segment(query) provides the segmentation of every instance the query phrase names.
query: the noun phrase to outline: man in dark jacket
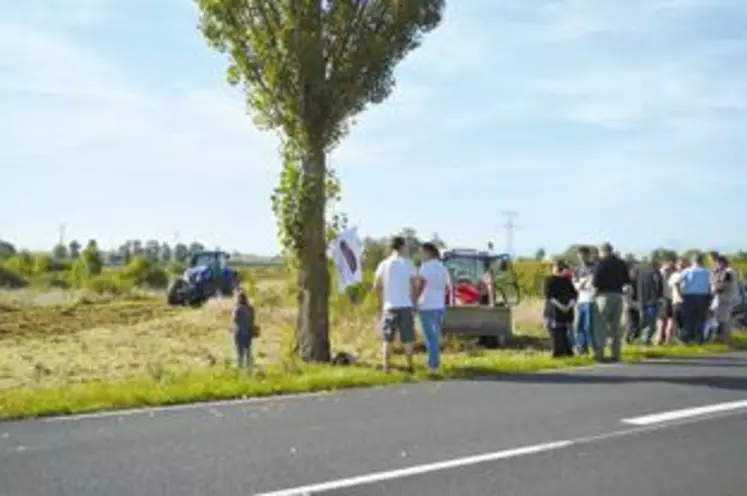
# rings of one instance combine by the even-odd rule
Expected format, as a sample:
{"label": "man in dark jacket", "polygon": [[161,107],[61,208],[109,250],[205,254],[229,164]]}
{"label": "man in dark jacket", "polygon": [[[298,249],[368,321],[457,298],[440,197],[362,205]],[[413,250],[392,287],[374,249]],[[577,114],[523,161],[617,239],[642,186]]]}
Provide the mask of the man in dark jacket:
{"label": "man in dark jacket", "polygon": [[619,361],[621,354],[621,320],[623,308],[623,296],[630,283],[630,275],[627,263],[617,256],[609,243],[605,243],[599,248],[600,260],[595,268],[591,284],[595,288],[598,313],[597,325],[595,326],[595,360],[603,362],[606,342],[609,336],[612,340],[611,357],[613,361]]}
{"label": "man in dark jacket", "polygon": [[628,319],[628,329],[626,341],[630,343],[639,338],[642,330],[644,343],[650,345],[656,329],[656,324],[664,294],[664,282],[660,271],[655,264],[645,264],[635,268],[631,272],[631,286],[629,294]]}

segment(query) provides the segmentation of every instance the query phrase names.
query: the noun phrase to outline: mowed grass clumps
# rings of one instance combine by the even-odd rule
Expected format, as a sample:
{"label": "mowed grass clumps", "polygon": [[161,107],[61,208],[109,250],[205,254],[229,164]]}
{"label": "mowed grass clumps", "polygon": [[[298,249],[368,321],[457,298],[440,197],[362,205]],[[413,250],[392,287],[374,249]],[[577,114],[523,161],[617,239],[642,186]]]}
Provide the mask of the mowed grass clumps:
{"label": "mowed grass clumps", "polygon": [[[200,309],[167,307],[161,295],[140,294],[117,299],[55,293],[55,297],[36,294],[21,299],[18,292],[0,293],[0,418],[70,413],[152,405],[318,391],[432,379],[472,377],[476,375],[523,372],[589,364],[588,356],[553,361],[540,319],[542,302],[528,299],[516,311],[516,324],[520,332],[505,350],[478,349],[470,340],[447,339],[442,374],[429,377],[422,364],[412,376],[398,370],[385,374],[377,370],[381,343],[374,303],[369,298],[356,305],[340,294],[332,297],[332,349],[352,353],[358,360],[355,366],[339,367],[304,364],[293,358],[293,332],[295,321],[292,292],[287,281],[277,280],[253,285],[250,289],[263,335],[254,344],[256,366],[252,371],[236,370],[230,329],[231,299],[213,300]],[[653,347],[626,347],[624,358],[630,362],[647,358],[686,356],[744,348],[747,340],[739,333],[730,347],[725,345]],[[394,365],[405,365],[399,347]]]}

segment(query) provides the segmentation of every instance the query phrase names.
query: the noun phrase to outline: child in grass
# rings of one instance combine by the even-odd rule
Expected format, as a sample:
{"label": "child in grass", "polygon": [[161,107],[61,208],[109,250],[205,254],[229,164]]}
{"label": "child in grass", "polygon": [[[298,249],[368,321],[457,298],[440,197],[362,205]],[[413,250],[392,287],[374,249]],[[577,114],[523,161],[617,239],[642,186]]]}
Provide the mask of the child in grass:
{"label": "child in grass", "polygon": [[233,329],[239,367],[247,367],[251,365],[252,361],[252,355],[251,350],[252,338],[256,335],[256,331],[254,319],[254,308],[251,306],[245,293],[241,292],[237,296],[237,303],[232,315]]}

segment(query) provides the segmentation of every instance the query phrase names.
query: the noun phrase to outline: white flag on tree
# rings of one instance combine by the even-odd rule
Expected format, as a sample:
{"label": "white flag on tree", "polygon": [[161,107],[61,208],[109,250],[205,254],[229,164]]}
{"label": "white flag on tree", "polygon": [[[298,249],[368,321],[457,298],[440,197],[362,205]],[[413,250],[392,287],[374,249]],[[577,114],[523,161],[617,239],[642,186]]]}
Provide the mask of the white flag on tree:
{"label": "white flag on tree", "polygon": [[332,257],[338,271],[340,285],[343,290],[353,284],[362,282],[363,279],[362,262],[363,247],[361,242],[358,237],[356,228],[349,228],[339,233],[336,238],[332,250]]}

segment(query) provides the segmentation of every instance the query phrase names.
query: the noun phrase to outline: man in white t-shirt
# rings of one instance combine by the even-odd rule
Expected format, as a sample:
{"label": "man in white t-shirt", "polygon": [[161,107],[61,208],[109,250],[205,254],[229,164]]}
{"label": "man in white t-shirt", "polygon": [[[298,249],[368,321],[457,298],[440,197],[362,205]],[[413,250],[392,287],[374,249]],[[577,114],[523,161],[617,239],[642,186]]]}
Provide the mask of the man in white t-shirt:
{"label": "man in white t-shirt", "polygon": [[385,371],[389,371],[390,357],[390,346],[396,334],[399,333],[400,340],[403,344],[407,359],[408,371],[413,372],[412,358],[414,349],[414,307],[418,278],[415,267],[407,255],[407,248],[405,238],[398,236],[393,238],[391,245],[392,254],[378,265],[375,273],[374,286],[375,290],[379,296],[382,308],[383,356],[383,367]]}
{"label": "man in white t-shirt", "polygon": [[422,264],[419,272],[418,307],[421,324],[426,343],[429,370],[436,371],[440,366],[441,329],[445,310],[445,303],[447,292],[451,287],[450,274],[440,260],[440,255],[436,246],[431,243],[426,243],[421,246]]}

